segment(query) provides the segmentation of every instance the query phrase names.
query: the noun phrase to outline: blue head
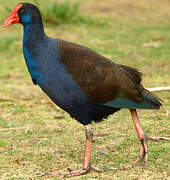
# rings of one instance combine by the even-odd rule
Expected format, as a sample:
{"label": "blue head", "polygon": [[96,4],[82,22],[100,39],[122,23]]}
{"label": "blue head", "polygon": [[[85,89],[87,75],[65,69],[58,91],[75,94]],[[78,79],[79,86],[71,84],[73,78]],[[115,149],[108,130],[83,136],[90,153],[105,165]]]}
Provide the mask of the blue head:
{"label": "blue head", "polygon": [[34,5],[30,3],[20,3],[16,5],[13,11],[9,14],[4,23],[3,26],[9,26],[13,24],[18,23],[23,24],[25,26],[32,24],[42,24],[42,20],[41,15],[37,7]]}
{"label": "blue head", "polygon": [[35,5],[28,3],[22,3],[22,7],[19,9],[17,13],[19,17],[19,23],[23,24],[25,27],[25,25],[36,24],[38,23],[39,24],[41,23],[42,25],[42,20],[41,15],[38,9]]}

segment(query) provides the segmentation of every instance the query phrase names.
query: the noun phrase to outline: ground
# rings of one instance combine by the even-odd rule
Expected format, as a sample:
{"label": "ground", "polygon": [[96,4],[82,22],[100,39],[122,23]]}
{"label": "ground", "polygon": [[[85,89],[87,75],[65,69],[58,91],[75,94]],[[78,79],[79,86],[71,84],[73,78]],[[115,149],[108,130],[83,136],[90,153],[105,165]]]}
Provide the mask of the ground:
{"label": "ground", "polygon": [[[38,172],[61,171],[65,170],[69,167],[74,168],[81,168],[82,166],[84,143],[85,138],[84,133],[84,127],[73,119],[65,112],[53,104],[41,91],[38,87],[33,85],[25,64],[22,52],[22,25],[15,25],[8,28],[0,28],[0,111],[1,115],[0,120],[0,179],[45,179],[49,179],[46,177],[38,177]],[[109,0],[93,0],[89,1],[73,0],[69,3],[79,2],[80,6],[80,11],[83,17],[92,18],[92,23],[86,22],[74,23],[55,25],[51,23],[45,23],[45,27],[46,33],[50,36],[56,37],[84,45],[97,51],[117,63],[128,65],[139,69],[143,74],[143,83],[145,87],[170,86],[170,21],[169,0],[145,0],[141,1],[129,0],[121,0],[117,1]],[[92,158],[92,164],[100,168],[109,168],[122,167],[133,161],[138,156],[139,144],[135,129],[128,110],[123,110],[112,115],[106,120],[100,123],[92,124],[95,142],[93,147]],[[169,141],[159,143],[149,142],[149,161],[145,170],[142,172],[140,163],[132,169],[124,171],[108,171],[104,173],[92,173],[79,177],[74,177],[69,179],[101,179],[105,180],[118,179],[124,180],[139,179],[168,179],[169,164],[168,153],[170,149]],[[170,103],[170,95],[168,91],[154,93],[163,99],[164,103],[160,110],[139,110],[139,115],[143,128],[147,134],[151,135],[169,137]],[[1,25],[8,14],[7,8],[12,9],[18,1],[14,0],[2,1],[0,5],[1,15],[0,19]],[[59,177],[51,179],[61,179],[64,177]],[[40,3],[48,3],[44,0]],[[35,1],[26,1],[29,2],[37,2]]]}

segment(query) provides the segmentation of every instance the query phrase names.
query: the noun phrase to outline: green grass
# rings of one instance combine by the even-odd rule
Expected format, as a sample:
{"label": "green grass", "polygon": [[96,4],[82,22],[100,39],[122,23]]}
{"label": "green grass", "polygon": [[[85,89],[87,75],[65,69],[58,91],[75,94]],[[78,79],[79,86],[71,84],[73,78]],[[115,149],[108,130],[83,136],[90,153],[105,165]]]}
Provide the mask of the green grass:
{"label": "green grass", "polygon": [[[38,0],[34,0],[33,3],[38,7],[41,12],[42,16],[44,22],[47,23],[54,25],[58,25],[75,24],[81,24],[100,25],[98,26],[106,24],[106,22],[102,21],[101,20],[97,18],[93,18],[90,16],[84,16],[80,11],[80,6],[78,2],[76,2],[72,3],[71,0],[57,1],[53,0],[48,3],[44,1],[44,2]],[[11,10],[10,6],[5,4],[3,7],[3,12],[9,14]]]}
{"label": "green grass", "polygon": [[52,1],[49,3],[44,3],[44,4],[39,1],[36,2],[37,5],[42,13],[42,16],[45,22],[58,25],[64,24],[75,23],[82,23],[86,22],[85,17],[82,16],[79,11],[79,4],[77,3],[70,3],[70,1],[69,0],[65,0],[62,2]]}
{"label": "green grass", "polygon": [[[84,144],[85,139],[83,126],[70,117],[68,114],[51,103],[49,99],[43,94],[37,86],[33,86],[26,67],[22,53],[22,29],[21,25],[15,25],[8,28],[0,28],[0,115],[0,179],[49,179],[45,177],[40,178],[36,176],[37,172],[61,171],[65,170],[69,167],[74,168],[82,168]],[[141,70],[143,74],[143,84],[147,87],[170,86],[170,52],[169,54],[170,44],[169,22],[170,14],[168,1],[156,0],[152,6],[148,5],[148,0],[138,1],[114,1],[110,0],[102,1],[95,0],[86,2],[87,1],[73,0],[68,4],[61,0],[57,1],[57,5],[52,7],[50,2],[43,0],[38,4],[44,13],[51,9],[46,18],[53,19],[50,23],[45,22],[45,30],[48,35],[85,45],[101,53],[115,62],[118,63],[132,66]],[[93,147],[92,158],[92,164],[97,167],[102,168],[122,167],[132,162],[138,156],[139,144],[135,129],[128,110],[123,110],[109,117],[109,119],[97,124],[92,124],[95,142]],[[168,155],[170,148],[168,141],[159,143],[149,142],[149,161],[144,172],[141,169],[141,163],[132,169],[125,171],[110,171],[103,173],[92,173],[79,177],[74,177],[70,179],[109,179],[107,180],[116,179],[126,180],[137,179],[168,179],[169,162]],[[159,111],[151,110],[140,110],[139,115],[142,126],[148,135],[163,136],[169,137],[169,125],[170,117],[167,112],[170,111],[170,97],[169,92],[157,92],[156,95],[160,96],[164,101],[164,105]],[[0,21],[3,22],[8,13],[4,7],[13,8],[18,1],[16,0],[2,1],[0,6],[1,14]],[[72,19],[75,15],[77,19],[79,16],[84,19],[92,19],[92,23],[80,19],[76,22]],[[66,9],[59,8],[58,5],[63,5]],[[70,15],[69,20],[67,20],[68,13],[76,14]],[[52,178],[53,179],[62,179],[62,177]]]}

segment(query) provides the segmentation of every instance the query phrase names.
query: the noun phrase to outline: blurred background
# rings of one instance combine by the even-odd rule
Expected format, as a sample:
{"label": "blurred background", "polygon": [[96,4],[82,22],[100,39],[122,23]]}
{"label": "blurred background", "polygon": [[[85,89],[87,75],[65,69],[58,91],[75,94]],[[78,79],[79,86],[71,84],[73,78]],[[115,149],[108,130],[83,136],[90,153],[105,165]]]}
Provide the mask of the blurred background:
{"label": "blurred background", "polygon": [[[22,26],[17,24],[7,28],[0,27],[0,132],[0,178],[20,179],[35,178],[36,172],[40,172],[67,169],[71,164],[74,168],[81,167],[81,162],[83,155],[79,156],[84,148],[84,130],[82,126],[74,120],[72,120],[68,114],[52,104],[50,100],[44,95],[38,87],[33,85],[25,64],[22,51],[22,39],[23,31]],[[143,83],[145,87],[170,86],[170,0],[143,0],[139,1],[131,0],[91,0],[87,1],[75,0],[37,0],[31,1],[25,0],[24,2],[33,3],[38,6],[42,14],[46,34],[50,36],[78,43],[97,51],[103,55],[117,63],[129,65],[138,69],[143,73]],[[101,168],[118,167],[129,163],[136,158],[138,151],[138,141],[133,123],[127,110],[124,110],[109,117],[109,119],[93,126],[95,133],[95,142],[92,160],[93,164]],[[169,147],[167,142],[155,143],[153,142],[149,144],[150,154],[148,166],[146,171],[142,173],[140,165],[129,171],[115,172],[100,174],[93,173],[83,177],[77,177],[76,179],[133,179],[133,178],[142,179],[167,178],[168,169],[170,164],[167,156]],[[139,114],[146,133],[159,136],[170,136],[168,130],[170,117],[169,113],[170,109],[170,96],[168,91],[164,91],[155,93],[164,100],[164,106],[158,111],[153,110],[146,111],[140,110]],[[14,6],[22,1],[12,0],[4,1],[0,0],[0,21],[1,25]]]}

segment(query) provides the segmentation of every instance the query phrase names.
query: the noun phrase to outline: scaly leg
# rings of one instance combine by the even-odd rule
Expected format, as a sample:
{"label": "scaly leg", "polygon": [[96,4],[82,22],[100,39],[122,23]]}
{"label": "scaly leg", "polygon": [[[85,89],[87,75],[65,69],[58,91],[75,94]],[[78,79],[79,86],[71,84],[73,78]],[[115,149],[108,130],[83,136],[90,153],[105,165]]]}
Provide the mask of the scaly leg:
{"label": "scaly leg", "polygon": [[83,169],[81,169],[77,170],[68,168],[68,171],[66,172],[62,172],[50,173],[42,174],[45,175],[52,177],[59,175],[63,175],[67,177],[76,176],[82,175],[87,173],[91,170],[93,170],[98,172],[102,172],[105,171],[94,167],[90,165],[90,160],[92,145],[93,132],[91,128],[90,123],[89,125],[85,125],[86,142],[85,145],[85,151],[83,163]]}
{"label": "scaly leg", "polygon": [[137,133],[139,140],[141,143],[139,152],[139,156],[132,164],[125,168],[122,169],[125,169],[130,168],[134,166],[141,160],[144,158],[144,163],[142,168],[144,169],[147,163],[148,159],[148,140],[151,140],[159,142],[159,141],[163,140],[167,140],[166,138],[160,137],[152,137],[145,135],[145,134],[141,126],[137,113],[135,109],[131,109],[130,111],[132,116],[132,118],[134,122]]}

